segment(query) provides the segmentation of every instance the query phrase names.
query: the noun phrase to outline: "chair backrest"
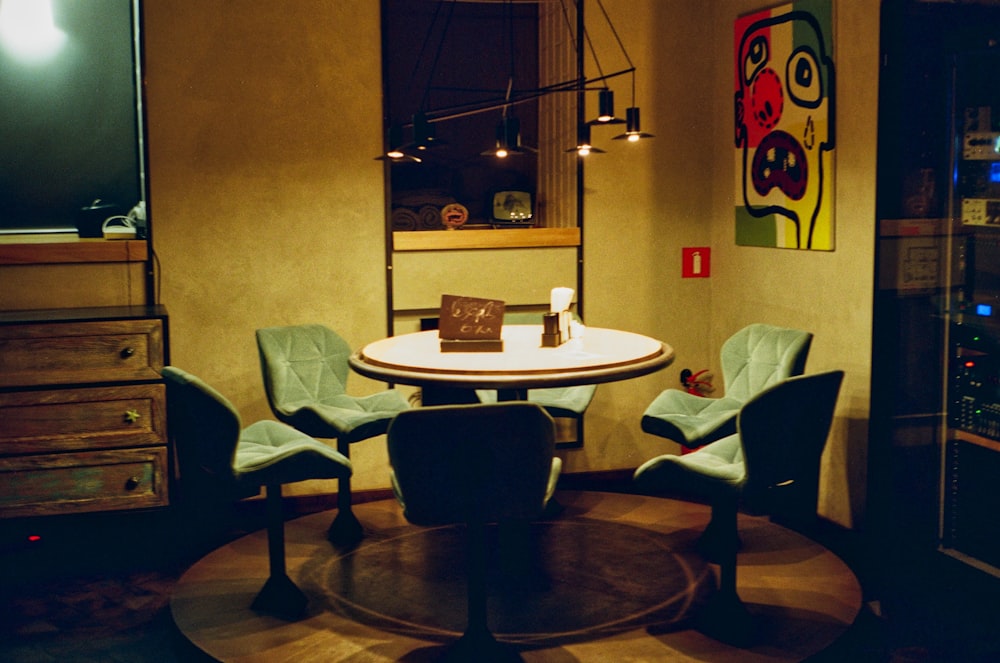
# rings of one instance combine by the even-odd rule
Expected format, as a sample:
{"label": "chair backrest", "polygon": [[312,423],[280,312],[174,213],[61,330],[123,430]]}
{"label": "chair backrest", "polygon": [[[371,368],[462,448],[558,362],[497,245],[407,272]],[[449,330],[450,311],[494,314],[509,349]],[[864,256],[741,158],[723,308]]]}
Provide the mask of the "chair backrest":
{"label": "chair backrest", "polygon": [[168,410],[168,429],[176,444],[181,477],[193,481],[209,479],[227,483],[234,481],[233,463],[242,428],[240,416],[231,403],[213,388],[199,378],[173,366],[166,366],[161,371],[166,383]]}
{"label": "chair backrest", "polygon": [[397,415],[386,433],[394,483],[408,520],[420,525],[435,525],[462,522],[493,522],[536,517],[542,512],[553,461],[555,430],[553,419],[538,405],[521,401],[491,404],[438,406],[410,409]]}
{"label": "chair backrest", "polygon": [[286,412],[306,403],[315,402],[323,403],[346,392],[351,349],[345,340],[329,328],[319,324],[263,328],[256,331],[256,336],[265,388],[271,409],[277,412]]}
{"label": "chair backrest", "polygon": [[743,491],[745,501],[752,503],[767,499],[767,493],[773,488],[798,482],[807,493],[803,499],[814,500],[821,458],[828,437],[844,372],[839,369],[820,373],[788,378],[758,394],[742,407],[737,422],[745,464],[746,480]]}
{"label": "chair backrest", "polygon": [[813,336],[810,332],[778,327],[760,323],[754,323],[733,334],[722,346],[720,358],[724,381],[725,396],[745,401],[760,391],[786,378],[801,375],[804,371]]}

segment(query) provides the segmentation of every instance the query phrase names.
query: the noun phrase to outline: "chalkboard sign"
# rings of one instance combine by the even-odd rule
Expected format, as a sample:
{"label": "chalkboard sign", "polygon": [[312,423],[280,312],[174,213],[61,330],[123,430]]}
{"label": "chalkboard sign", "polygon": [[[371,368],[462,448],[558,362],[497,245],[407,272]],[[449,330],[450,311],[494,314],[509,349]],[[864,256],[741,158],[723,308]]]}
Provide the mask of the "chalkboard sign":
{"label": "chalkboard sign", "polygon": [[503,351],[503,344],[501,333],[505,306],[504,301],[453,295],[442,295],[439,323],[439,335],[442,352],[466,352]]}

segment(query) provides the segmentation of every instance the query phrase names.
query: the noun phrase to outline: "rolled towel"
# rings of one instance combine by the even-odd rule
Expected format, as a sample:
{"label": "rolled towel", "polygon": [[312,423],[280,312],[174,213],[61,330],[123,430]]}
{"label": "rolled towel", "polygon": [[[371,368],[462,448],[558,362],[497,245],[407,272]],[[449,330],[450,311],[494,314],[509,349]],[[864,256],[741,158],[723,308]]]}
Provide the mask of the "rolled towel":
{"label": "rolled towel", "polygon": [[446,191],[440,190],[424,189],[420,190],[402,192],[393,197],[392,204],[396,206],[408,207],[414,209],[418,209],[425,205],[431,205],[440,207],[456,201],[454,197]]}
{"label": "rolled towel", "polygon": [[391,215],[391,221],[393,230],[405,231],[416,230],[420,224],[420,220],[417,213],[407,208],[400,207],[392,210]]}
{"label": "rolled towel", "polygon": [[443,228],[440,209],[438,207],[430,205],[425,205],[419,209],[419,227],[423,230],[434,230]]}

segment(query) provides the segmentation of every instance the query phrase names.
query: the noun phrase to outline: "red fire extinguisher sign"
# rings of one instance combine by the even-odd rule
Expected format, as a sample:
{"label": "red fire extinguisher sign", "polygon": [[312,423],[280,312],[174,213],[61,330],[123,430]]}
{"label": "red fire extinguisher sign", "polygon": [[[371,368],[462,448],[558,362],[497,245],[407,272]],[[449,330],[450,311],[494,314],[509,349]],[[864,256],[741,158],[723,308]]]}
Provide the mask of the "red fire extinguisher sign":
{"label": "red fire extinguisher sign", "polygon": [[710,275],[711,251],[710,247],[684,247],[682,250],[682,278],[708,278]]}

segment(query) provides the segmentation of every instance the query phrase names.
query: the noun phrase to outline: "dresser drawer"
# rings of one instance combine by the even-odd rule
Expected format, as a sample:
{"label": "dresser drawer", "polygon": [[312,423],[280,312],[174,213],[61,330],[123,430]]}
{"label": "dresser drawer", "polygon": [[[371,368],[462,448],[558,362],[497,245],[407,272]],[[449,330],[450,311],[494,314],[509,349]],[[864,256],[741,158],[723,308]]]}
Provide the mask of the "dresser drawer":
{"label": "dresser drawer", "polygon": [[20,387],[42,385],[98,383],[159,379],[164,360],[163,343],[163,322],[159,319],[130,319],[64,323],[29,323],[0,326],[0,387]]}
{"label": "dresser drawer", "polygon": [[95,511],[105,511],[165,506],[167,502],[167,447],[148,448],[0,458],[0,517],[17,517]]}
{"label": "dresser drawer", "polygon": [[0,393],[0,457],[19,455],[129,447],[166,445],[165,386],[161,383],[67,389],[27,391]]}

